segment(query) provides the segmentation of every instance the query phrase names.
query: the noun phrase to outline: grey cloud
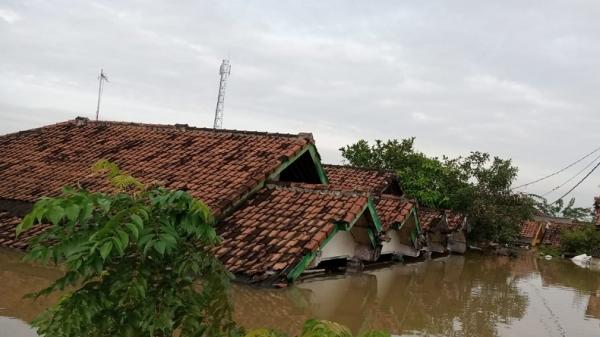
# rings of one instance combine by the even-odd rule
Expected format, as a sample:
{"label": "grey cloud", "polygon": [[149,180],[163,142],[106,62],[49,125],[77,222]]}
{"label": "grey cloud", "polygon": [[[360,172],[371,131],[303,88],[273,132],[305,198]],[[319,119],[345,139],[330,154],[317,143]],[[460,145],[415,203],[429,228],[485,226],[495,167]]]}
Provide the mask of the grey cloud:
{"label": "grey cloud", "polygon": [[[0,38],[3,46],[0,55],[0,134],[84,115],[92,116],[95,109],[98,70],[103,66],[111,81],[106,88],[102,109],[102,118],[164,123],[185,122],[196,125],[211,126],[218,82],[217,71],[221,58],[230,57],[233,65],[225,106],[225,127],[289,132],[312,131],[325,161],[340,162],[339,147],[358,139],[417,137],[417,145],[431,155],[460,155],[478,149],[513,159],[521,168],[520,182],[533,179],[559,168],[600,144],[597,92],[600,86],[600,4],[592,1],[514,1],[492,2],[470,1],[379,1],[375,3],[356,1],[260,1],[99,1],[95,2],[11,0],[0,3]],[[580,205],[590,205],[593,194],[600,194],[600,173],[596,173],[575,194]],[[543,192],[567,179],[568,175],[531,188],[530,192]]]}

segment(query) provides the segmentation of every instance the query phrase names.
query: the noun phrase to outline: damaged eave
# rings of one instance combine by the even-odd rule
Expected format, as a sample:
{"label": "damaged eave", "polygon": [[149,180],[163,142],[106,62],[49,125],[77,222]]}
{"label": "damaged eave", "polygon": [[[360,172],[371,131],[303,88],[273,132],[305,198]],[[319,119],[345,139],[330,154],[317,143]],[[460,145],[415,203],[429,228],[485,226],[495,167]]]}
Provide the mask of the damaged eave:
{"label": "damaged eave", "polygon": [[367,228],[369,239],[373,249],[377,249],[380,245],[379,236],[382,227],[381,222],[377,214],[373,200],[369,197],[368,201],[357,215],[351,222],[339,221],[335,222],[334,230],[329,234],[319,247],[303,256],[301,260],[293,267],[290,270],[287,274],[288,281],[293,282],[297,280],[314,260],[319,252],[324,250],[325,248],[338,233],[343,232],[350,232],[359,220],[365,215],[368,210],[374,228]]}

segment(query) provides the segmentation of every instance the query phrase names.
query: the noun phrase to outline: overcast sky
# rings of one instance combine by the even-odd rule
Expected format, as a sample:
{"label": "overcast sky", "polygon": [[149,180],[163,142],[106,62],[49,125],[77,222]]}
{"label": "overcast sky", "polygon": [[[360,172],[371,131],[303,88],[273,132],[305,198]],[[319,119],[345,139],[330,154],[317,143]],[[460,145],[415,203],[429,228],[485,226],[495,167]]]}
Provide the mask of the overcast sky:
{"label": "overcast sky", "polygon": [[[519,182],[527,182],[565,166],[600,145],[600,1],[475,1],[197,1],[58,1],[0,0],[0,135],[82,116],[93,117],[96,107],[98,70],[103,67],[110,80],[104,93],[100,119],[212,126],[218,86],[218,69],[222,59],[228,57],[233,65],[225,102],[224,128],[286,132],[313,132],[324,162],[341,163],[338,148],[362,138],[369,140],[416,136],[418,149],[431,155],[464,155],[476,149],[514,160],[520,169]],[[582,206],[591,207],[593,195],[600,194],[600,168],[573,194]],[[587,164],[588,160],[561,175],[527,188],[527,192],[544,193],[574,175]],[[557,198],[584,175],[585,172],[548,198]]]}

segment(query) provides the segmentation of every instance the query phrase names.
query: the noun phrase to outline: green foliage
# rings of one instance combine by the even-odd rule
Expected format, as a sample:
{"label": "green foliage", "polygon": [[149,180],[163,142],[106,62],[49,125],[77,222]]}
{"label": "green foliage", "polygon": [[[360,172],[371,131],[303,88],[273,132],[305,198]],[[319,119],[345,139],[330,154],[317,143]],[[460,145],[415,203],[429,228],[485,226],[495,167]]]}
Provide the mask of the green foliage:
{"label": "green foliage", "polygon": [[51,227],[33,239],[26,259],[38,262],[61,264],[66,268],[65,274],[48,287],[33,295],[37,297],[57,291],[68,291],[58,304],[46,311],[32,322],[38,333],[48,337],[93,336],[172,336],[176,329],[181,336],[232,336],[239,332],[231,318],[232,307],[228,291],[230,276],[209,250],[219,242],[209,208],[183,191],[173,191],[158,187],[146,187],[134,178],[121,172],[114,164],[104,161],[95,165],[96,170],[105,172],[118,191],[114,194],[92,193],[82,189],[65,188],[59,197],[40,199],[17,228],[18,234],[39,223],[52,223]]}
{"label": "green foliage", "polygon": [[306,321],[303,328],[301,337],[352,337],[351,331],[346,327],[340,324],[334,322],[323,320],[316,320],[312,319]]}
{"label": "green foliage", "polygon": [[532,200],[527,196],[511,192],[510,187],[516,178],[518,170],[512,165],[511,161],[491,156],[487,153],[473,152],[468,156],[451,159],[446,157],[441,158],[429,157],[414,149],[414,138],[400,140],[376,141],[372,146],[364,139],[340,149],[344,158],[353,166],[395,170],[400,178],[405,193],[409,196],[417,199],[421,205],[436,208],[453,209],[467,214],[472,228],[471,238],[477,240],[488,240],[508,243],[519,231],[518,224],[531,216],[534,209]]}
{"label": "green foliage", "polygon": [[380,331],[369,331],[371,332],[367,332],[361,335],[361,337],[390,337],[391,335],[391,334],[386,332]]}
{"label": "green foliage", "polygon": [[591,208],[577,207],[574,206],[575,202],[575,198],[571,198],[566,205],[563,199],[560,199],[555,202],[551,204],[545,198],[535,195],[530,196],[536,201],[536,208],[545,214],[549,216],[556,217],[562,217],[566,218],[575,219],[579,221],[590,221],[592,217],[593,213]]}
{"label": "green foliage", "polygon": [[593,225],[582,225],[577,228],[561,232],[561,252],[579,255],[577,254],[586,254],[590,255],[593,251],[600,249],[600,231],[596,230]]}
{"label": "green foliage", "polygon": [[558,247],[556,247],[548,245],[542,245],[538,247],[538,252],[540,256],[544,256],[549,255],[554,257],[558,257],[561,256],[561,249]]}
{"label": "green foliage", "polygon": [[255,329],[247,332],[244,336],[245,337],[287,337],[287,335],[278,331],[270,329],[261,328],[259,329]]}

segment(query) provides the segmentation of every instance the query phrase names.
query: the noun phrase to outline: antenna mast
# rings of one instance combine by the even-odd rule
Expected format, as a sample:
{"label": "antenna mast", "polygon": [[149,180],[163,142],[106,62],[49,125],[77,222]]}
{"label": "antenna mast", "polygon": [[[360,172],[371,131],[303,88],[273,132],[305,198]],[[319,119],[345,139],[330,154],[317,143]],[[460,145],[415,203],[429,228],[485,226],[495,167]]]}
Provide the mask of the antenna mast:
{"label": "antenna mast", "polygon": [[103,69],[102,68],[98,77],[99,81],[99,85],[98,98],[96,114],[96,121],[98,121],[99,117],[100,106],[101,98],[103,90],[103,83],[104,81],[108,82],[108,80],[107,76],[103,73]]}
{"label": "antenna mast", "polygon": [[217,101],[215,113],[214,124],[214,129],[222,129],[225,93],[226,85],[227,80],[230,74],[231,68],[229,60],[224,59],[220,67],[220,81]]}

